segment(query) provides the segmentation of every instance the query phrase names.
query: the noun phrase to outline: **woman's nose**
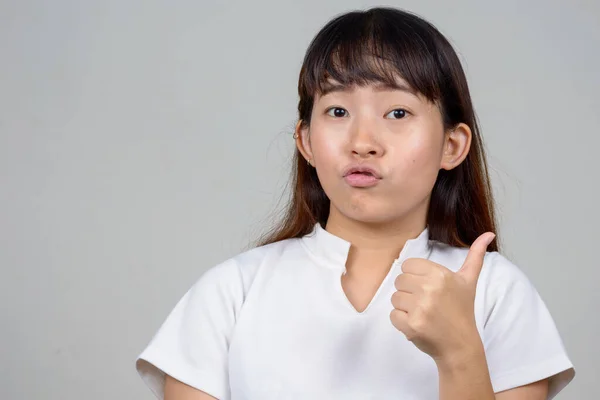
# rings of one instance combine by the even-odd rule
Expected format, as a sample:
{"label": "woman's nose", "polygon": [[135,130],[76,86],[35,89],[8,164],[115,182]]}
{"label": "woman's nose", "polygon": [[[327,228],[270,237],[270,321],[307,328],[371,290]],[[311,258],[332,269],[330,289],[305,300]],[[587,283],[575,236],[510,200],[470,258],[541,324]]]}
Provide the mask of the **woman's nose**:
{"label": "woman's nose", "polygon": [[351,137],[351,145],[352,153],[361,157],[372,156],[381,156],[383,150],[376,133],[376,127],[372,124],[362,123],[364,124],[357,124]]}

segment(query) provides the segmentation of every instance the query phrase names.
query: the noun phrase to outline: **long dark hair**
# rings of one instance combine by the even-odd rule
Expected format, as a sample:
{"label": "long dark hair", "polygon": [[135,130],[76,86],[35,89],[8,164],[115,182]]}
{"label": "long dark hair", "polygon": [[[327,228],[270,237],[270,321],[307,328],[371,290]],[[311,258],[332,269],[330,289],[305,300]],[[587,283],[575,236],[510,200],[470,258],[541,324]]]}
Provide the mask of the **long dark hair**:
{"label": "long dark hair", "polygon": [[[315,94],[321,93],[329,76],[344,85],[362,85],[376,82],[393,83],[395,74],[400,76],[414,89],[440,108],[445,130],[463,122],[471,128],[472,138],[470,150],[465,160],[453,170],[440,170],[432,192],[427,219],[430,238],[456,247],[469,247],[480,234],[489,231],[497,233],[494,206],[484,149],[465,75],[457,55],[448,40],[430,23],[411,13],[394,8],[378,7],[363,11],[353,11],[337,16],[325,25],[312,40],[305,55],[298,82],[299,103],[298,108],[299,120],[303,127],[309,127]],[[280,221],[256,243],[260,246],[286,239],[300,237],[310,232],[317,221],[325,226],[329,215],[330,201],[321,186],[315,169],[307,163],[296,148],[293,158],[291,182],[292,186],[291,195]],[[498,251],[497,237],[488,247],[488,251]]]}

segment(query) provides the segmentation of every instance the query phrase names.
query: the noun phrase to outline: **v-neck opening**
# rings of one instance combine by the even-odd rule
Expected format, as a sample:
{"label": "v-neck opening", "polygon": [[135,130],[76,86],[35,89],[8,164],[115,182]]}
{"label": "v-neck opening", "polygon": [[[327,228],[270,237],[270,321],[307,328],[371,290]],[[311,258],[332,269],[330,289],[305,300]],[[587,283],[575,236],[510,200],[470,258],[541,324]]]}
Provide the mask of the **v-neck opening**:
{"label": "v-neck opening", "polygon": [[367,305],[363,311],[359,311],[354,305],[348,296],[342,284],[342,279],[345,273],[345,270],[339,275],[338,286],[339,290],[343,296],[347,305],[354,314],[359,316],[366,315],[369,310],[373,307],[376,302],[381,295],[381,292],[386,284],[390,278],[390,276],[396,268],[398,259],[392,263],[392,264],[384,277],[378,286],[377,289],[369,301]]}

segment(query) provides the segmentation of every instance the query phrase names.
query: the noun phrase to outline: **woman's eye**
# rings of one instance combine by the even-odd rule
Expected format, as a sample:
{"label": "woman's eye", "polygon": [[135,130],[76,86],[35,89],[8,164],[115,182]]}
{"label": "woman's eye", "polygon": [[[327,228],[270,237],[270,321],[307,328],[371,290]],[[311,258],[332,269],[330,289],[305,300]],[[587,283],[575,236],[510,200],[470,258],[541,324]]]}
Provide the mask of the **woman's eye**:
{"label": "woman's eye", "polygon": [[339,107],[333,107],[327,110],[327,114],[334,117],[344,117],[347,113],[348,112],[344,109]]}
{"label": "woman's eye", "polygon": [[392,118],[397,119],[401,119],[407,116],[408,114],[408,112],[406,110],[402,109],[396,109],[387,114],[388,115],[392,115]]}

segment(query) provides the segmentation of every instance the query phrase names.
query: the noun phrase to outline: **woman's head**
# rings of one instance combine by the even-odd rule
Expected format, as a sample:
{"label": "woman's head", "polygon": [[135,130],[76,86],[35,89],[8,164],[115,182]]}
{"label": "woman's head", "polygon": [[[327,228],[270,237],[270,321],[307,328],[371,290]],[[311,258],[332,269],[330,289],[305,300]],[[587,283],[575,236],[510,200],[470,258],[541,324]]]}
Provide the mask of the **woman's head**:
{"label": "woman's head", "polygon": [[[309,233],[316,221],[324,226],[332,213],[368,223],[400,222],[414,224],[419,217],[426,219],[432,239],[459,246],[470,245],[477,236],[486,231],[495,231],[494,213],[484,152],[465,76],[458,58],[448,41],[431,24],[412,14],[392,8],[374,8],[369,10],[346,13],[333,19],[315,36],[306,53],[300,74],[298,88],[300,99],[298,107],[297,146],[293,162],[293,192],[284,221],[262,244]],[[378,176],[371,184],[365,176],[344,176],[352,166],[372,167]],[[493,251],[497,245],[494,241],[488,248]]]}

